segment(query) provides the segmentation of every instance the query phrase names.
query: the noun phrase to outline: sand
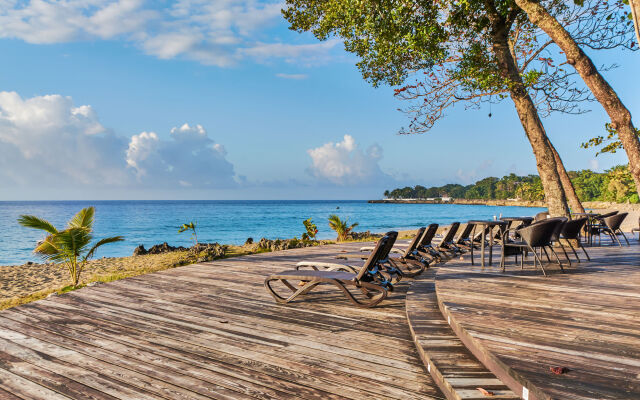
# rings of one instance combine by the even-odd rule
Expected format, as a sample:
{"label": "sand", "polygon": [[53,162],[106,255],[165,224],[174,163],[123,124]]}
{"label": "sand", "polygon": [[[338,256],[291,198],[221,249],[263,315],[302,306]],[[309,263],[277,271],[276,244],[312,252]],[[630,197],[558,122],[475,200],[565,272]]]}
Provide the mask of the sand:
{"label": "sand", "polygon": [[[38,264],[34,263],[15,266],[0,266],[0,309],[14,304],[20,298],[37,294],[43,297],[70,284],[69,273],[64,267],[53,264]],[[192,258],[187,251],[160,254],[112,258],[104,258],[90,261],[81,276],[81,284],[97,281],[107,281],[175,267],[193,262]]]}

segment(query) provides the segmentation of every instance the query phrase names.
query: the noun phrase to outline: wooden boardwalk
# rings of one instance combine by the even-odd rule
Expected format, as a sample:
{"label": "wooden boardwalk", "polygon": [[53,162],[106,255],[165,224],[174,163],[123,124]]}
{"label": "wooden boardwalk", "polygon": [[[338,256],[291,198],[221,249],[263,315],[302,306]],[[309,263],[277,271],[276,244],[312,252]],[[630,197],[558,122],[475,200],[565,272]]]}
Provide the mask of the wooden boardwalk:
{"label": "wooden boardwalk", "polygon": [[[473,356],[453,331],[439,309],[436,295],[434,278],[439,268],[433,266],[418,277],[413,281],[407,294],[406,305],[408,321],[415,344],[422,359],[427,369],[448,399],[457,400],[472,400],[485,399],[489,393],[492,399],[503,399],[514,400],[520,398],[498,378]],[[479,388],[486,391],[484,394]]]}
{"label": "wooden boardwalk", "polygon": [[348,244],[261,254],[178,268],[87,288],[0,312],[0,399],[239,399],[249,398],[360,399],[443,399],[443,395],[426,372],[413,343],[406,320],[405,299],[408,283],[403,283],[376,309],[356,309],[332,286],[323,286],[296,303],[286,306],[276,305],[262,285],[265,275],[289,268],[301,259],[318,259],[335,262],[334,255],[341,251],[353,251],[361,244]]}
{"label": "wooden boardwalk", "polygon": [[[478,359],[519,395],[533,399],[640,399],[640,244],[634,239],[630,247],[597,247],[588,249],[593,261],[589,263],[574,264],[563,275],[557,267],[552,267],[552,275],[546,278],[530,266],[522,272],[517,265],[508,266],[507,273],[503,273],[496,267],[471,267],[468,261],[449,263],[439,269],[436,278],[436,291],[440,309],[457,335]],[[550,367],[566,367],[568,372],[558,375],[551,372]]]}

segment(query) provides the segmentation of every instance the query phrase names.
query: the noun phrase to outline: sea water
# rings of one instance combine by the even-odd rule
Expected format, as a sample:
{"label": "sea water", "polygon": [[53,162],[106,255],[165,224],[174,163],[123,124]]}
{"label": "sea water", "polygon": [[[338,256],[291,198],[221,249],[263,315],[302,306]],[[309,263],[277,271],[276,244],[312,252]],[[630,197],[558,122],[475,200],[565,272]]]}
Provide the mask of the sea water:
{"label": "sea water", "polygon": [[301,221],[311,217],[319,230],[317,239],[334,239],[336,235],[328,226],[327,217],[333,213],[358,225],[356,231],[382,232],[392,229],[412,229],[432,223],[449,224],[455,221],[465,222],[471,219],[492,219],[496,216],[531,216],[543,210],[536,208],[497,206],[439,204],[384,204],[361,201],[292,201],[54,201],[32,202],[0,202],[0,265],[22,264],[27,261],[40,261],[32,252],[38,240],[44,237],[44,232],[22,227],[16,221],[21,214],[31,214],[47,219],[59,228],[63,228],[65,224],[76,212],[85,207],[96,206],[94,230],[95,239],[122,234],[126,241],[103,246],[97,253],[96,257],[130,256],[136,246],[141,244],[148,248],[155,244],[167,242],[171,245],[190,246],[192,242],[190,232],[177,233],[181,224],[196,221],[199,242],[217,242],[227,244],[243,244],[249,236],[256,241],[263,237],[270,239],[300,237],[305,230]]}

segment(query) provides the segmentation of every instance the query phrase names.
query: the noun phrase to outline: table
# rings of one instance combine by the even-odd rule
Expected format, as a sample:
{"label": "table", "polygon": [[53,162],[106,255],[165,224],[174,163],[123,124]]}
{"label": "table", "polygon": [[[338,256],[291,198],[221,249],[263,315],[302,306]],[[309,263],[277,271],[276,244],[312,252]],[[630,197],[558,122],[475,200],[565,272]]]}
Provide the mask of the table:
{"label": "table", "polygon": [[505,221],[489,220],[471,220],[467,223],[473,225],[473,229],[471,235],[472,244],[470,247],[471,260],[471,264],[474,265],[474,257],[473,252],[474,248],[473,243],[475,236],[476,227],[482,226],[481,249],[481,266],[484,267],[485,265],[485,259],[484,255],[485,251],[485,246],[486,234],[488,230],[491,242],[489,244],[489,265],[493,264],[492,263],[492,249],[494,240],[492,232],[494,227],[498,226],[502,229],[506,229],[509,223]]}
{"label": "table", "polygon": [[515,222],[522,222],[527,225],[531,224],[534,220],[534,217],[531,217],[528,216],[524,217],[501,217],[500,219],[501,221],[505,221],[508,223],[507,228],[508,229],[514,221]]}

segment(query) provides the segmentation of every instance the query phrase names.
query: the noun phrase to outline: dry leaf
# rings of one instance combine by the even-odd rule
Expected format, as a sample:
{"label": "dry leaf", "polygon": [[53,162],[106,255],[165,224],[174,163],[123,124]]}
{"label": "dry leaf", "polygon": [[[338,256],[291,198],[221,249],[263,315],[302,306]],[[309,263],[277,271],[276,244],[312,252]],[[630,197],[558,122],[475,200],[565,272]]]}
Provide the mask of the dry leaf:
{"label": "dry leaf", "polygon": [[485,396],[494,396],[494,392],[492,392],[480,387],[477,387],[479,388],[475,388],[479,391]]}
{"label": "dry leaf", "polygon": [[566,373],[570,371],[569,368],[565,367],[550,367],[551,372],[557,375],[560,375]]}

